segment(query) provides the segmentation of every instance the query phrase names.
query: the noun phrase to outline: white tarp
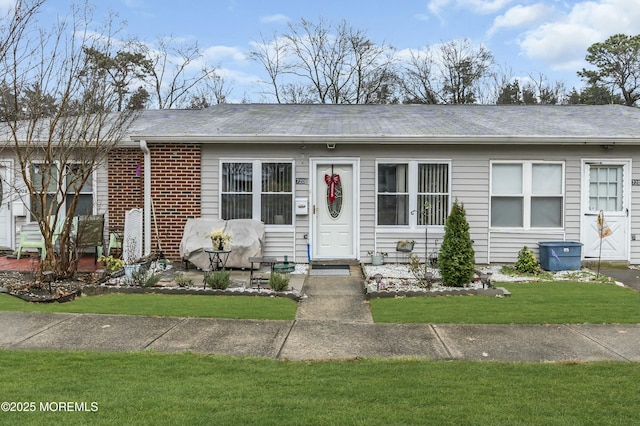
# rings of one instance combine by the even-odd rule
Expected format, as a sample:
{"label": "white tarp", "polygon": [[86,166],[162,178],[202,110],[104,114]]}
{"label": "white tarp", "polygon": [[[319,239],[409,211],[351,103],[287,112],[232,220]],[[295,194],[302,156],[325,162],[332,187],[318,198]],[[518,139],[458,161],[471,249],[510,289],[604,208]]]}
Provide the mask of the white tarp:
{"label": "white tarp", "polygon": [[225,266],[232,268],[250,268],[251,264],[248,260],[249,257],[262,256],[265,237],[264,224],[259,221],[248,219],[223,220],[212,218],[196,218],[187,220],[180,246],[180,256],[202,270],[209,270],[209,255],[204,252],[204,248],[212,248],[212,243],[210,237],[211,231],[222,229],[224,233],[231,235],[230,247],[231,251]]}

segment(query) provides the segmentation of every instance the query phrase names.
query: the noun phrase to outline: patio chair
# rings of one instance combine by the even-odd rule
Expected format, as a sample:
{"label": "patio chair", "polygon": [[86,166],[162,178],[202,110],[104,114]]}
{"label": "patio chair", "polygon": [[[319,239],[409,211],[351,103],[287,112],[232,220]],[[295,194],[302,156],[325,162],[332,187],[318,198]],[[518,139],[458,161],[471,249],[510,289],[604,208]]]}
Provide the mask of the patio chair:
{"label": "patio chair", "polygon": [[34,248],[38,249],[39,255],[43,258],[46,252],[44,239],[39,227],[38,223],[30,223],[22,225],[20,233],[20,238],[17,250],[17,259],[20,259],[25,248]]}
{"label": "patio chair", "polygon": [[[46,252],[45,241],[37,222],[33,222],[22,225],[20,235],[17,251],[17,259],[20,259],[24,248],[36,248],[41,258],[45,258]],[[52,244],[55,246],[64,224],[64,217],[58,219],[57,225],[53,235],[53,239]],[[50,217],[50,224],[53,225],[54,218]]]}
{"label": "patio chair", "polygon": [[109,235],[109,242],[107,252],[107,256],[110,256],[113,249],[116,249],[122,251],[122,247],[123,233],[122,231],[112,231]]}
{"label": "patio chair", "polygon": [[79,252],[86,248],[95,248],[94,257],[94,263],[97,263],[97,259],[103,255],[104,241],[104,215],[85,215],[74,217],[73,229],[75,253],[77,257]]}

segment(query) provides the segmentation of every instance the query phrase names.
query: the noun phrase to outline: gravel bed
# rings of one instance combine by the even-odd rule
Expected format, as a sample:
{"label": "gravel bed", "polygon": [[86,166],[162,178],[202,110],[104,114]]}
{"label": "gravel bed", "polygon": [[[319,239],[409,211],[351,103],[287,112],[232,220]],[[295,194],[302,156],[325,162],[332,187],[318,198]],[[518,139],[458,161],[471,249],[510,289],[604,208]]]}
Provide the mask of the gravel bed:
{"label": "gravel bed", "polygon": [[[160,280],[157,285],[151,288],[127,285],[124,276],[111,277],[102,280],[98,278],[101,273],[89,274],[77,274],[73,279],[56,281],[51,283],[41,282],[37,280],[34,274],[19,272],[0,272],[0,293],[8,293],[30,302],[66,302],[72,300],[83,292],[87,294],[100,294],[116,292],[143,293],[148,292],[160,292],[168,294],[218,294],[239,295],[282,296],[297,299],[303,298],[299,289],[292,288],[288,291],[282,292],[276,292],[266,288],[248,288],[245,281],[234,281],[227,290],[220,290],[204,289],[201,282],[195,282],[189,287],[180,287],[174,282],[175,275],[186,271],[178,268],[171,268],[166,270],[155,270],[160,276]],[[306,274],[309,268],[306,264],[296,265],[292,274]]]}
{"label": "gravel bed", "polygon": [[[408,269],[408,264],[385,264],[380,266],[364,265],[363,269],[368,293],[383,290],[401,292],[424,292],[429,290],[416,285],[417,279]],[[541,281],[541,278],[533,276],[513,275],[501,273],[502,265],[485,265],[476,267],[477,272],[490,274],[491,283],[519,283]],[[582,270],[562,271],[551,273],[545,276],[545,280],[552,281],[580,281],[587,282],[596,280],[597,274],[587,269]],[[439,292],[456,289],[443,286],[438,282],[441,277],[439,269],[428,267],[427,271],[433,273],[434,283],[431,291]],[[483,284],[478,280],[468,284],[465,288],[474,290],[483,288]],[[379,273],[382,277],[380,288],[374,277]]]}

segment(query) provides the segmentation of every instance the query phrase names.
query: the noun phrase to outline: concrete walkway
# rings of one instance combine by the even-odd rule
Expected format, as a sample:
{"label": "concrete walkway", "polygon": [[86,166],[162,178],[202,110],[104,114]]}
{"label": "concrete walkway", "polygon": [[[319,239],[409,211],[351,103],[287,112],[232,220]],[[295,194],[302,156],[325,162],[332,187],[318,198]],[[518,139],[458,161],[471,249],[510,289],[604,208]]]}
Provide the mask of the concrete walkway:
{"label": "concrete walkway", "polygon": [[0,312],[0,348],[117,351],[134,351],[191,352],[237,356],[254,356],[295,360],[336,359],[363,357],[420,357],[432,359],[454,359],[539,362],[558,361],[640,361],[640,324],[622,325],[467,325],[445,324],[374,324],[364,294],[358,270],[353,266],[351,276],[308,276],[304,282],[303,293],[308,296],[300,304],[295,321],[269,321],[79,314],[60,314]]}

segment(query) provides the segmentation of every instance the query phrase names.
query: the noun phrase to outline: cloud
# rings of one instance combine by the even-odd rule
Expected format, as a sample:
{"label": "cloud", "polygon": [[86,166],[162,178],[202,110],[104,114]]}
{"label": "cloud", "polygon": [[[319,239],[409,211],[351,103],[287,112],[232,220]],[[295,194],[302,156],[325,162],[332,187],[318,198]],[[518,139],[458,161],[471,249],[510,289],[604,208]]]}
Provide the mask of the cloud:
{"label": "cloud", "polygon": [[290,20],[286,15],[282,14],[276,14],[272,15],[266,16],[260,18],[261,23],[267,23],[284,24],[288,23]]}
{"label": "cloud", "polygon": [[555,70],[576,70],[585,66],[584,58],[588,47],[594,43],[606,40],[609,36],[619,33],[634,35],[640,33],[640,3],[636,0],[600,0],[598,1],[585,1],[575,4],[567,13],[559,15],[555,21],[545,23],[534,29],[523,34],[519,40],[519,44],[523,54],[532,59],[543,62]]}
{"label": "cloud", "polygon": [[496,17],[491,28],[488,32],[489,36],[502,28],[515,28],[527,26],[551,16],[554,11],[553,7],[541,3],[527,6],[518,5],[508,10],[502,15]]}
{"label": "cloud", "polygon": [[436,15],[440,15],[442,10],[451,5],[455,8],[468,10],[474,13],[483,14],[488,14],[495,13],[507,6],[513,0],[430,0],[428,7],[429,11]]}
{"label": "cloud", "polygon": [[245,53],[241,50],[235,47],[218,45],[209,47],[204,50],[204,58],[210,63],[218,63],[224,60],[229,60],[240,63],[246,62],[247,58]]}

